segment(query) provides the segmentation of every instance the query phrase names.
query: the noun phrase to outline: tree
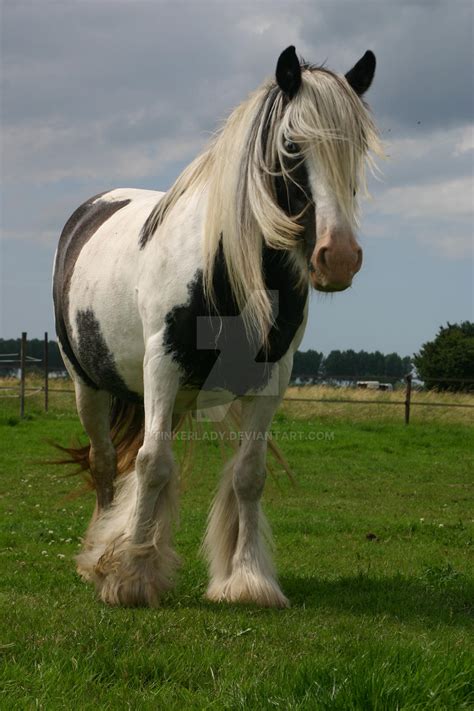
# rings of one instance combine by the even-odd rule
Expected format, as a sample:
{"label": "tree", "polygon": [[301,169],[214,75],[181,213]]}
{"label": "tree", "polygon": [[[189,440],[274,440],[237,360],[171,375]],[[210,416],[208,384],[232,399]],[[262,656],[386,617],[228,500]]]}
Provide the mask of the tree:
{"label": "tree", "polygon": [[459,324],[452,324],[448,323],[446,327],[440,327],[439,331],[434,340],[423,344],[419,353],[414,355],[414,363],[420,378],[425,381],[428,388],[442,390],[474,390],[474,382],[466,382],[474,379],[474,323],[466,321]]}
{"label": "tree", "polygon": [[385,375],[394,378],[401,378],[410,372],[412,368],[409,357],[401,358],[397,353],[392,353],[385,356]]}
{"label": "tree", "polygon": [[370,352],[362,351],[356,352],[350,349],[345,351],[332,350],[323,362],[322,368],[326,377],[333,378],[348,376],[356,378],[383,379],[387,378],[393,381],[401,379],[411,370],[410,357],[401,358],[396,352],[384,356],[380,351]]}
{"label": "tree", "polygon": [[332,377],[337,376],[342,374],[344,370],[344,354],[339,350],[332,350],[329,354],[324,361],[324,373],[326,377]]}
{"label": "tree", "polygon": [[292,375],[292,379],[300,378],[303,380],[310,380],[318,377],[323,354],[311,349],[305,352],[297,351],[294,356]]}

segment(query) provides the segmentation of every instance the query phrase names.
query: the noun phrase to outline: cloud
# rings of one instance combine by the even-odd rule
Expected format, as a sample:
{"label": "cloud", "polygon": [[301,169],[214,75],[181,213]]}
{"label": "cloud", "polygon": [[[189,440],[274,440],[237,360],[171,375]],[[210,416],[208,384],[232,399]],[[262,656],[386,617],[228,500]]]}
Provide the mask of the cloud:
{"label": "cloud", "polygon": [[469,225],[465,225],[463,231],[459,232],[455,230],[441,234],[422,235],[419,239],[420,242],[441,256],[451,260],[458,260],[467,259],[473,261],[474,250],[472,232]]}
{"label": "cloud", "polygon": [[457,3],[454,10],[441,2],[400,2],[396,10],[390,2],[352,4],[348,2],[314,4],[308,0],[294,0],[289,7],[285,2],[268,3],[114,2],[99,0],[93,3],[5,3],[3,15],[3,115],[5,179],[15,181],[43,179],[47,181],[103,176],[105,183],[124,177],[145,178],[162,172],[162,155],[175,156],[178,163],[189,160],[230,109],[272,72],[279,52],[292,41],[309,60],[328,60],[328,65],[345,72],[370,45],[379,56],[375,83],[368,96],[384,130],[404,141],[440,126],[465,124],[472,111],[472,93],[469,89],[472,66],[470,29],[472,14],[469,3]]}
{"label": "cloud", "polygon": [[472,75],[473,71],[472,39],[473,4],[462,0],[449,4],[441,0],[420,1],[404,0],[395,4],[387,0],[354,4],[349,0],[321,4],[321,12],[311,12],[309,8],[315,4],[308,0],[308,9],[302,32],[304,38],[320,56],[330,58],[330,63],[340,71],[347,70],[356,57],[355,50],[361,54],[369,47],[377,55],[377,68],[374,86],[369,93],[369,99],[382,126],[398,135],[417,131],[420,120],[425,127],[433,129],[464,124],[472,119],[473,107]]}
{"label": "cloud", "polygon": [[34,277],[48,281],[54,242],[68,216],[84,199],[103,190],[118,186],[167,188],[232,108],[273,72],[279,52],[291,43],[307,59],[345,73],[369,47],[378,55],[375,81],[367,97],[387,145],[390,160],[383,164],[384,180],[373,184],[374,200],[366,206],[362,232],[371,239],[382,262],[396,237],[404,254],[413,254],[409,243],[416,244],[421,289],[432,277],[423,271],[425,255],[443,262],[449,256],[454,275],[462,272],[469,249],[472,220],[470,208],[472,165],[472,4],[467,2],[401,0],[317,2],[310,0],[255,2],[104,0],[73,2],[35,2],[16,0],[2,4],[2,103],[3,181],[2,229],[8,252],[17,270],[18,294],[9,300],[10,322],[16,324],[15,308],[39,324],[45,317],[31,291],[21,307],[25,286]]}
{"label": "cloud", "polygon": [[372,238],[391,238],[395,233],[398,239],[409,241],[414,239],[434,254],[456,260],[472,256],[473,245],[472,238],[474,219],[474,198],[472,140],[473,124],[445,130],[439,129],[430,133],[398,139],[387,144],[388,161],[383,165],[384,177],[382,181],[373,181],[372,187],[373,199],[366,207],[367,220],[364,224],[363,234]]}
{"label": "cloud", "polygon": [[383,199],[379,209],[382,213],[396,215],[403,215],[404,219],[411,218],[419,219],[454,218],[474,218],[474,186],[472,176],[458,179],[439,182],[430,182],[422,184],[413,184],[402,187],[389,188],[384,192]]}
{"label": "cloud", "polygon": [[[455,146],[454,156],[458,156],[463,155],[470,152],[474,150],[474,124],[470,125],[461,131],[461,135]],[[472,161],[472,155],[471,158]]]}
{"label": "cloud", "polygon": [[120,132],[125,132],[125,126],[129,125],[129,134],[134,135],[134,118],[122,116],[121,121],[99,120],[69,125],[64,123],[34,126],[7,127],[4,131],[4,162],[9,166],[8,182],[20,184],[26,180],[30,182],[40,181],[44,184],[70,179],[78,180],[85,179],[95,180],[101,178],[106,184],[146,177],[164,172],[169,164],[188,159],[202,147],[205,139],[200,131],[177,125],[176,138],[168,135],[169,131],[159,133],[154,139],[120,141]]}

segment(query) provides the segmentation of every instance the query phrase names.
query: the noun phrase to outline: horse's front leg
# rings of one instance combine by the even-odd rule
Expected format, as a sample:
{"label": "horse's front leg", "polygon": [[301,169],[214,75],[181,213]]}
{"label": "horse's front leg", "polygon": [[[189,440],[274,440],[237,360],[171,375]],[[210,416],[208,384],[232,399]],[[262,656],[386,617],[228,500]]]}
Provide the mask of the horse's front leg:
{"label": "horse's front leg", "polygon": [[278,584],[268,545],[270,536],[269,528],[261,508],[260,502],[264,487],[266,475],[267,430],[280,400],[280,397],[256,397],[252,402],[243,402],[242,413],[243,437],[237,454],[229,463],[224,473],[224,477],[210,513],[207,532],[204,545],[210,564],[211,579],[206,597],[214,601],[251,602],[270,607],[285,607],[289,604]]}
{"label": "horse's front leg", "polygon": [[145,428],[144,441],[136,459],[136,474],[137,480],[135,505],[124,536],[113,543],[99,560],[96,567],[100,580],[100,594],[102,599],[110,604],[156,606],[164,592],[170,589],[179,561],[171,546],[172,526],[177,504],[177,475],[172,452],[172,413],[179,382],[178,370],[169,356],[162,353],[161,338],[157,336],[148,340],[144,363]]}

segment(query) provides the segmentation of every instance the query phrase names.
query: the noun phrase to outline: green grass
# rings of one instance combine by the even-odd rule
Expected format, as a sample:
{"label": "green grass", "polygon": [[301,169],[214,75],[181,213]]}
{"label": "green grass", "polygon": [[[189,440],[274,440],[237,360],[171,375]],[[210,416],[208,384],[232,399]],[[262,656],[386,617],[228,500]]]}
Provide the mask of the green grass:
{"label": "green grass", "polygon": [[273,428],[298,477],[295,488],[282,475],[268,481],[264,505],[273,527],[280,580],[293,606],[283,612],[205,603],[206,569],[197,554],[209,504],[221,464],[221,452],[215,443],[203,443],[197,448],[195,472],[184,482],[176,544],[184,562],[177,587],[157,610],[107,608],[96,600],[92,589],[75,576],[73,559],[94,504],[90,494],[70,499],[81,487],[79,479],[64,477],[64,469],[37,463],[55,456],[46,439],[66,444],[82,431],[72,410],[58,406],[47,417],[30,405],[30,419],[18,422],[15,400],[0,402],[1,490],[0,579],[0,708],[5,709],[316,709],[356,710],[474,709],[472,616],[474,599],[473,573],[472,428],[464,424],[412,424],[407,428],[398,422],[365,422],[339,418],[293,419],[280,412]]}

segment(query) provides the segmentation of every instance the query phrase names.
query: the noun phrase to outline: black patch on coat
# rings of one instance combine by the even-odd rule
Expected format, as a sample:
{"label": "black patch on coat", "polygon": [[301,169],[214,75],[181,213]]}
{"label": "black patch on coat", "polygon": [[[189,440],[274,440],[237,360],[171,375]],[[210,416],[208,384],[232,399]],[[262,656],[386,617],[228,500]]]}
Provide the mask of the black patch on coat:
{"label": "black patch on coat", "polygon": [[[273,181],[276,199],[279,206],[288,216],[294,218],[300,215],[298,221],[302,228],[300,238],[304,255],[308,262],[314,250],[316,241],[316,223],[315,206],[312,195],[307,167],[299,146],[295,145],[295,155],[284,157],[284,167],[289,176],[282,175],[282,167],[279,161],[273,167],[274,177]],[[263,155],[267,155],[267,148],[270,123],[274,105],[279,93],[278,85],[269,89],[267,101],[263,105],[255,120],[256,126],[263,122],[263,126],[261,134],[261,141]]]}
{"label": "black patch on coat", "polygon": [[129,390],[117,370],[114,358],[105,341],[98,321],[91,309],[79,310],[76,314],[76,324],[78,336],[77,341],[77,357],[83,369],[91,379],[95,386],[112,393],[121,399],[132,402],[142,402],[142,396]]}
{"label": "black patch on coat", "polygon": [[173,308],[166,318],[165,347],[184,372],[183,386],[195,389],[213,390],[222,388],[240,397],[250,390],[258,390],[267,385],[275,365],[287,352],[302,321],[307,297],[307,288],[301,288],[299,277],[285,252],[265,248],[263,254],[263,267],[266,288],[277,297],[273,304],[275,321],[269,333],[267,349],[259,348],[246,334],[242,318],[232,293],[221,248],[216,259],[213,281],[215,300],[215,305],[208,305],[204,292],[202,272],[198,270],[194,279],[188,286],[189,300],[184,304]]}
{"label": "black patch on coat", "polygon": [[130,199],[112,202],[99,200],[109,191],[94,196],[80,206],[69,219],[64,227],[60,237],[56,257],[53,281],[53,296],[57,336],[66,356],[74,368],[75,372],[91,387],[99,389],[100,385],[86,370],[72,341],[72,329],[68,319],[69,305],[69,292],[71,279],[77,259],[82,249],[99,227],[120,209],[130,203]]}
{"label": "black patch on coat", "polygon": [[[299,215],[298,222],[302,226],[302,231],[299,237],[306,261],[310,259],[316,245],[316,208],[313,201],[307,168],[303,156],[298,153],[293,157],[285,159],[285,170],[289,171],[291,180],[281,175],[276,175],[274,181],[278,205],[287,215],[294,218]],[[277,166],[277,172],[281,173],[281,167]]]}

